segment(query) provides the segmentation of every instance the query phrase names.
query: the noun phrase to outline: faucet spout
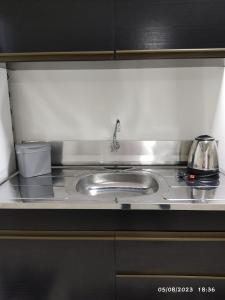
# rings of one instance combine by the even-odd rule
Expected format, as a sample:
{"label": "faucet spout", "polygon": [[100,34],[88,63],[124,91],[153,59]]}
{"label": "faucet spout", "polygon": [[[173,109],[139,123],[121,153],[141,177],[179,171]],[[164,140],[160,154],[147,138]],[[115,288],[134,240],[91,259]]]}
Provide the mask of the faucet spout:
{"label": "faucet spout", "polygon": [[118,119],[117,118],[116,122],[113,135],[113,139],[111,145],[111,152],[115,152],[118,151],[119,147],[120,149],[120,144],[117,138],[117,133],[120,132],[120,120]]}

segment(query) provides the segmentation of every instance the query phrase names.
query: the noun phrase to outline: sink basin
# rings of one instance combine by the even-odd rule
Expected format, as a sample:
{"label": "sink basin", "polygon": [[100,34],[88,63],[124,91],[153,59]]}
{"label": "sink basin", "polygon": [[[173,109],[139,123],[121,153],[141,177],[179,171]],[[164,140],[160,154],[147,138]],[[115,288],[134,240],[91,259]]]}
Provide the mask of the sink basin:
{"label": "sink basin", "polygon": [[122,197],[139,196],[147,194],[152,194],[157,192],[159,188],[158,182],[151,174],[142,172],[130,172],[117,172],[99,173],[88,175],[80,179],[77,184],[76,187],[77,192],[88,195],[93,196],[107,196]]}

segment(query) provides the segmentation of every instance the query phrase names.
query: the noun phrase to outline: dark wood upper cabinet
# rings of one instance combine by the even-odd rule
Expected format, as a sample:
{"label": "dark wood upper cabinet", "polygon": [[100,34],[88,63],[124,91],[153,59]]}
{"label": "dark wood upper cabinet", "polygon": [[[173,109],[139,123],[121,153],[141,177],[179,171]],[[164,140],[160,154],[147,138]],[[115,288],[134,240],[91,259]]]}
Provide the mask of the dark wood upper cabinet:
{"label": "dark wood upper cabinet", "polygon": [[113,38],[113,0],[54,0],[2,0],[0,8],[0,53],[33,53],[46,52],[50,53],[57,52],[105,52],[114,51]]}
{"label": "dark wood upper cabinet", "polygon": [[[174,53],[178,55],[184,53],[184,56],[190,54],[190,56],[223,56],[225,51],[220,48],[225,48],[225,1],[223,0],[127,0],[116,0],[115,10],[116,26],[115,30],[116,34],[116,48],[119,54],[125,54],[125,52],[139,51],[151,51],[157,55],[158,51],[165,53]],[[214,55],[212,53],[214,48]],[[172,51],[167,51],[169,49]]]}
{"label": "dark wood upper cabinet", "polygon": [[0,7],[0,61],[60,60],[94,60],[119,58],[147,58],[155,57],[159,58],[214,57],[225,57],[225,0],[219,0],[84,0],[2,0]]}

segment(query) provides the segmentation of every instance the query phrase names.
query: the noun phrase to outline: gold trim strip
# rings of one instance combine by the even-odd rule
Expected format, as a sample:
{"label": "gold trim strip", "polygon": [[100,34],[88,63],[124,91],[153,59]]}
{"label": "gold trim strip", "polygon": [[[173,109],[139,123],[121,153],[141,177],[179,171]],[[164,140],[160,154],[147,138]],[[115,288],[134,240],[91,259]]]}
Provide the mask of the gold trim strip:
{"label": "gold trim strip", "polygon": [[198,241],[218,241],[225,242],[225,232],[117,232],[116,235],[116,240],[119,241],[182,241]]}
{"label": "gold trim strip", "polygon": [[171,49],[167,48],[169,49],[155,49],[149,50],[151,49],[141,50],[116,50],[117,53],[159,53],[159,52],[161,53],[166,52],[164,53],[171,52],[182,52],[186,53],[193,52],[218,52],[225,51],[225,48],[200,48],[182,49],[183,48],[177,49]]}
{"label": "gold trim strip", "polygon": [[97,239],[106,240],[129,241],[221,241],[225,242],[225,232],[117,232],[116,234],[112,231],[48,231],[14,230],[0,230],[0,239],[74,239],[81,240],[88,239],[93,240]]}
{"label": "gold trim strip", "polygon": [[[31,52],[9,53],[0,53],[0,61],[4,62],[29,61],[47,61],[70,60],[102,60],[107,59],[111,60],[114,59],[114,51],[66,51],[62,52]],[[121,59],[154,58],[214,58],[225,58],[225,48],[198,48],[194,49],[166,49],[144,50],[115,50],[116,58]]]}
{"label": "gold trim strip", "polygon": [[114,240],[115,237],[114,232],[94,231],[40,231],[28,231],[6,230],[4,231],[0,231],[0,240]]}
{"label": "gold trim strip", "polygon": [[224,58],[225,56],[225,48],[197,48],[195,49],[166,49],[144,50],[116,50],[116,58],[122,58],[126,59],[133,58]]}
{"label": "gold trim strip", "polygon": [[225,276],[210,276],[204,275],[206,276],[190,275],[192,276],[186,275],[160,275],[142,274],[116,274],[116,278],[150,278],[161,279],[165,278],[176,279],[201,279],[208,280],[225,280]]}
{"label": "gold trim strip", "polygon": [[4,61],[28,61],[32,60],[32,61],[57,60],[82,60],[82,59],[86,60],[107,59],[113,59],[114,55],[114,51],[70,51],[66,52],[32,52],[10,53],[0,53],[0,61],[6,62]]}

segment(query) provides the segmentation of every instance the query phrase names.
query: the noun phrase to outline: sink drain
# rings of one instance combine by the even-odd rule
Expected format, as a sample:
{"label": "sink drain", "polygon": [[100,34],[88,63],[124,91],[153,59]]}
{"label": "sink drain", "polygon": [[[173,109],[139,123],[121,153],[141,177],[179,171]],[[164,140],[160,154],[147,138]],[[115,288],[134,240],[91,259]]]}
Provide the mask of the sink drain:
{"label": "sink drain", "polygon": [[104,167],[104,169],[109,170],[129,170],[135,168],[132,166],[109,166],[107,167],[108,166]]}

